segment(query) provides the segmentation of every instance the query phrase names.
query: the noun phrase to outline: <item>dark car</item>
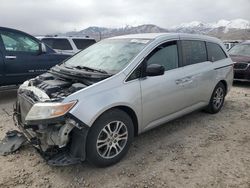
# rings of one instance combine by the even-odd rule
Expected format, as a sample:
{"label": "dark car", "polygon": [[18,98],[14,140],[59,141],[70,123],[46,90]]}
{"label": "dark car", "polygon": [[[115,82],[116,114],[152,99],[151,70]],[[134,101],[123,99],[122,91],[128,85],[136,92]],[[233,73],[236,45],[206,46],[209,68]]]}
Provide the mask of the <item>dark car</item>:
{"label": "dark car", "polygon": [[13,29],[2,27],[0,27],[0,86],[19,84],[27,80],[45,72],[53,66],[61,62],[71,55],[64,55],[56,53],[55,51],[34,37],[26,33]]}
{"label": "dark car", "polygon": [[234,66],[234,80],[245,81],[250,81],[250,42],[248,41],[249,42],[244,42],[231,48],[229,51],[230,56],[235,63]]}

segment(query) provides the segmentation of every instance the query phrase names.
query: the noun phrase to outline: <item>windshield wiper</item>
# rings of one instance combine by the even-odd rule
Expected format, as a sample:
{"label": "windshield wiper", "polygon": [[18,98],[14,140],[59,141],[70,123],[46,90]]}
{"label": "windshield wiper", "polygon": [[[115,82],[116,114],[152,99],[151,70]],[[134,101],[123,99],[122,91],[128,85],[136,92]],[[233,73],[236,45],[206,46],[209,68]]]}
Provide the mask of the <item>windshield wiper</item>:
{"label": "windshield wiper", "polygon": [[79,66],[75,66],[71,68],[82,69],[93,72],[97,72],[105,74],[107,74],[109,73],[104,70],[100,69],[96,69],[84,66],[83,66],[77,65]]}

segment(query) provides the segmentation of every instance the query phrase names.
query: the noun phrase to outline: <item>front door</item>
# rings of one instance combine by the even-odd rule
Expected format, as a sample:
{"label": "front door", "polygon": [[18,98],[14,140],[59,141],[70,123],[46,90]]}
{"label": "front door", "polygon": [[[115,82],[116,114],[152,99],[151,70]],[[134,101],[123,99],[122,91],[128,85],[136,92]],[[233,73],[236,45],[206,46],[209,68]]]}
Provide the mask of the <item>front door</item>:
{"label": "front door", "polygon": [[32,38],[32,37],[25,34],[21,32],[5,30],[0,32],[1,39],[3,43],[3,52],[2,54],[4,59],[5,65],[5,85],[13,84],[22,83],[22,82],[46,71],[46,63],[46,59],[43,54],[40,53],[40,47],[39,42]]}

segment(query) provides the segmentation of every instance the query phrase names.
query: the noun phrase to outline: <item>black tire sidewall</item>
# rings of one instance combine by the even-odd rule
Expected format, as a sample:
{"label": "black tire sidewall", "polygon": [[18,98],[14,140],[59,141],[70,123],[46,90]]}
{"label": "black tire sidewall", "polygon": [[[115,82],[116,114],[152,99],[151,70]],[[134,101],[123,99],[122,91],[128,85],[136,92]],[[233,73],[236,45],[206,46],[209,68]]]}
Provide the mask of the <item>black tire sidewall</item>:
{"label": "black tire sidewall", "polygon": [[[118,162],[125,156],[133,140],[134,134],[134,130],[133,123],[131,119],[127,113],[121,110],[117,109],[113,109],[106,112],[99,117],[94,123],[90,129],[87,138],[86,148],[87,160],[92,164],[96,166],[101,167],[109,166]],[[104,127],[104,126],[113,121],[120,121],[124,123],[127,128],[128,134],[128,139],[126,144],[122,151],[116,156],[110,159],[106,159],[100,156],[97,150],[96,145],[97,139],[99,135],[99,134]]]}
{"label": "black tire sidewall", "polygon": [[[216,86],[212,94],[209,105],[209,112],[212,113],[216,113],[220,111],[223,106],[225,98],[226,93],[226,89],[223,83],[219,82]],[[218,88],[222,88],[223,92],[223,97],[222,102],[219,108],[215,108],[213,102],[214,97],[216,92]]]}

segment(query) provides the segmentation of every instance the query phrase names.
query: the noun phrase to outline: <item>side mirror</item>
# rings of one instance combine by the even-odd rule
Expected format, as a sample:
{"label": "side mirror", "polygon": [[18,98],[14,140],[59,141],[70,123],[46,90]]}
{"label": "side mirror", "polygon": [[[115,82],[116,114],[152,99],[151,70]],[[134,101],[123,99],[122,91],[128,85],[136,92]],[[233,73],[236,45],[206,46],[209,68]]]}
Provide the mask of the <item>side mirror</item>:
{"label": "side mirror", "polygon": [[40,54],[46,53],[47,51],[46,45],[45,44],[41,42],[40,45]]}
{"label": "side mirror", "polygon": [[164,66],[157,64],[151,64],[147,66],[146,71],[146,76],[154,76],[163,75],[165,71],[165,70]]}

